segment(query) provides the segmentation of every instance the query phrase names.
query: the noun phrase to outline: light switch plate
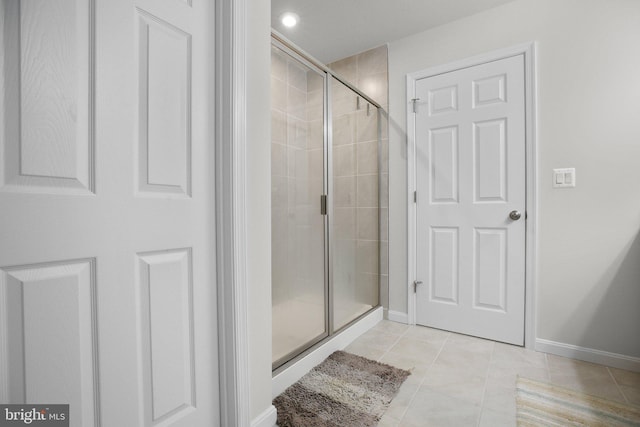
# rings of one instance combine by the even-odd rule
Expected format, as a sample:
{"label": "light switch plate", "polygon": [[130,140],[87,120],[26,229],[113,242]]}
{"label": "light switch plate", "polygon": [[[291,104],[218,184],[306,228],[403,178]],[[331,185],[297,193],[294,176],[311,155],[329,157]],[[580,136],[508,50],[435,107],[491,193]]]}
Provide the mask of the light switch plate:
{"label": "light switch plate", "polygon": [[575,187],[576,185],[575,168],[563,168],[559,169],[553,169],[553,188],[564,188]]}

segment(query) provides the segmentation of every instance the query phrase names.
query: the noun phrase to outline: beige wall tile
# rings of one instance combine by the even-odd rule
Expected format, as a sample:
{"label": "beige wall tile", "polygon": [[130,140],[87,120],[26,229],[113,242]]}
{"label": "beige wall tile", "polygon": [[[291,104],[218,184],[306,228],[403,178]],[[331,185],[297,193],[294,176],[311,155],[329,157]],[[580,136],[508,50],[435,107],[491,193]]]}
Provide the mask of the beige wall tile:
{"label": "beige wall tile", "polygon": [[378,216],[378,208],[357,208],[357,238],[367,240],[378,240],[379,229]]}
{"label": "beige wall tile", "polygon": [[388,59],[387,46],[383,45],[356,55],[358,77],[362,77],[374,74],[383,73],[387,73],[388,69]]}
{"label": "beige wall tile", "polygon": [[332,134],[333,146],[356,143],[356,120],[355,113],[351,113],[338,116],[334,116],[332,126],[333,136]]}
{"label": "beige wall tile", "polygon": [[289,177],[297,179],[305,179],[309,178],[309,156],[306,150],[294,148],[289,148],[289,160],[290,164],[289,171]]}
{"label": "beige wall tile", "polygon": [[379,274],[378,261],[377,259],[378,255],[378,241],[358,240],[357,243],[357,250],[356,269],[358,273],[368,273]]}
{"label": "beige wall tile", "polygon": [[315,200],[312,196],[309,191],[309,179],[291,179],[294,185],[293,202],[296,206],[303,206],[310,205]]}
{"label": "beige wall tile", "polygon": [[350,177],[338,177],[334,178],[334,207],[356,207],[356,176]]}
{"label": "beige wall tile", "polygon": [[271,138],[272,142],[277,143],[286,144],[287,130],[287,125],[286,116],[284,112],[273,109],[271,111],[272,116],[271,125]]}
{"label": "beige wall tile", "polygon": [[288,256],[287,241],[286,237],[288,232],[288,228],[287,224],[288,218],[288,210],[285,206],[284,208],[272,208],[272,233],[277,233],[280,238],[276,239],[272,239],[271,245],[272,253],[272,274],[274,303],[285,298],[288,294],[286,289],[288,276]]}
{"label": "beige wall tile", "polygon": [[355,144],[350,144],[348,145],[341,145],[333,147],[333,176],[356,176],[356,148]]}
{"label": "beige wall tile", "polygon": [[[323,193],[324,180],[322,176],[315,176],[309,180],[309,190],[311,197],[311,210],[314,215],[319,214],[320,210],[320,197]],[[317,219],[323,220],[321,218],[316,218]],[[322,228],[322,225],[319,226]]]}
{"label": "beige wall tile", "polygon": [[279,49],[275,47],[272,47],[271,54],[271,75],[285,82],[287,78],[287,55]]}
{"label": "beige wall tile", "polygon": [[323,120],[319,119],[320,120],[310,120],[307,124],[307,147],[311,149],[314,148],[322,148],[324,144],[324,131]]}
{"label": "beige wall tile", "polygon": [[285,145],[277,143],[272,143],[271,154],[271,172],[272,176],[283,176],[283,177],[287,175],[287,148]]}
{"label": "beige wall tile", "polygon": [[334,241],[333,246],[334,251],[333,258],[333,264],[334,270],[333,274],[334,284],[334,302],[342,301],[351,303],[354,300],[355,276],[352,271],[356,260],[357,249],[355,240],[344,240],[340,239]]}
{"label": "beige wall tile", "polygon": [[311,70],[307,70],[307,92],[318,91],[324,91],[324,85],[325,79],[324,74],[320,74]]}
{"label": "beige wall tile", "polygon": [[288,180],[286,177],[274,176],[272,178],[272,188],[271,192],[272,208],[287,208],[289,200],[288,191]]}
{"label": "beige wall tile", "polygon": [[377,115],[374,108],[371,109],[367,115],[366,106],[356,113],[357,125],[357,134],[356,138],[357,142],[361,142],[376,141],[378,137],[378,122]]}
{"label": "beige wall tile", "polygon": [[271,102],[272,108],[282,111],[287,111],[287,87],[284,81],[278,79],[272,76],[271,81]]}
{"label": "beige wall tile", "polygon": [[357,176],[357,207],[378,207],[378,181],[379,177],[376,175],[369,175],[365,176]]}
{"label": "beige wall tile", "polygon": [[357,97],[352,91],[346,92],[342,92],[334,90],[332,94],[336,93],[336,96],[332,96],[332,100],[331,105],[332,113],[334,118],[357,111]]}
{"label": "beige wall tile", "polygon": [[371,273],[357,273],[356,288],[356,300],[361,303],[371,307],[379,305],[379,275]]}
{"label": "beige wall tile", "polygon": [[303,149],[307,147],[307,126],[306,121],[295,117],[289,116],[287,120],[287,144],[291,147],[296,147],[300,149]]}
{"label": "beige wall tile", "polygon": [[307,92],[307,108],[306,119],[307,121],[316,120],[321,120],[324,115],[324,92],[321,90],[317,90],[313,91]]}
{"label": "beige wall tile", "polygon": [[340,77],[344,78],[352,84],[356,82],[357,76],[357,61],[355,57],[350,57],[334,62],[328,65],[331,69],[337,73]]}
{"label": "beige wall tile", "polygon": [[307,90],[307,69],[303,66],[294,61],[288,61],[288,76],[287,83],[291,86],[304,92],[308,91]]}
{"label": "beige wall tile", "polygon": [[356,208],[348,207],[350,208],[343,208],[335,207],[333,214],[333,231],[335,239],[349,239],[356,240]]}
{"label": "beige wall tile", "polygon": [[306,88],[305,91],[289,86],[288,89],[286,105],[287,109],[286,110],[288,114],[292,116],[301,120],[306,120],[306,107],[307,99]]}
{"label": "beige wall tile", "polygon": [[359,76],[356,87],[366,94],[380,105],[384,105],[388,104],[388,75],[385,71],[384,73],[370,74],[363,76]]}
{"label": "beige wall tile", "polygon": [[[324,151],[320,148],[310,150],[306,150],[307,155],[308,159],[308,175],[309,179],[318,180],[323,178],[324,174]],[[318,189],[315,186],[314,189]],[[322,190],[322,187],[319,188]]]}
{"label": "beige wall tile", "polygon": [[366,174],[374,174],[378,173],[378,141],[374,140],[366,143],[359,143],[356,145],[357,157],[357,171],[359,175]]}

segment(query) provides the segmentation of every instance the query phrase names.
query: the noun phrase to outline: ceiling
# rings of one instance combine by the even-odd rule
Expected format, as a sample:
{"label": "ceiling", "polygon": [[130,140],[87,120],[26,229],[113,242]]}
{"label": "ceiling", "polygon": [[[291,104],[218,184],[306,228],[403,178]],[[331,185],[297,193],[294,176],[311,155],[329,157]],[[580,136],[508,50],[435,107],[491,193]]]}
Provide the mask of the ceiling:
{"label": "ceiling", "polygon": [[[514,0],[272,0],[272,27],[319,60],[328,63],[434,27],[507,3]],[[291,30],[281,25],[280,16],[285,12],[295,12],[300,18],[299,24]]]}

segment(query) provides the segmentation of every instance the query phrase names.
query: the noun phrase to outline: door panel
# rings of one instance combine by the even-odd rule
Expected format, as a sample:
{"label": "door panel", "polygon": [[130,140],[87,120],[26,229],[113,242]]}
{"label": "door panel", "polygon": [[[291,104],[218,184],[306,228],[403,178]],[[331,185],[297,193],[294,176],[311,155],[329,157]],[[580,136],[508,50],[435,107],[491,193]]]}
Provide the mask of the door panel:
{"label": "door panel", "polygon": [[4,0],[0,5],[0,130],[0,351],[0,390],[0,403],[69,403],[71,426],[131,426],[138,425],[207,426],[219,424],[214,228],[213,117],[213,19],[213,3],[206,1],[81,0],[31,1]]}
{"label": "door panel", "polygon": [[437,173],[435,167],[432,171],[431,182],[431,199],[433,204],[442,203],[457,203],[459,199],[459,186],[458,179],[459,173],[458,169],[459,165],[458,128],[456,126],[430,130],[430,156],[439,166]]}
{"label": "door panel", "polygon": [[52,396],[81,410],[75,414],[78,419],[78,425],[94,425],[97,415],[97,408],[94,400],[97,396],[98,365],[94,362],[98,351],[96,337],[93,332],[96,325],[95,312],[95,263],[93,258],[60,263],[29,265],[3,269],[4,276],[3,291],[0,297],[0,305],[6,315],[2,336],[6,359],[10,368],[4,385],[9,396],[3,396],[2,403],[41,402],[47,404]]}
{"label": "door panel", "polygon": [[0,78],[4,84],[0,99],[0,115],[2,152],[0,181],[3,191],[32,192],[49,192],[54,194],[87,193],[93,191],[92,174],[94,167],[90,80],[93,73],[91,48],[89,41],[94,30],[89,1],[69,0],[52,2],[44,0],[27,1],[5,0],[0,6],[0,18],[3,30],[0,36],[3,54]]}
{"label": "door panel", "polygon": [[272,62],[272,159],[272,216],[272,365],[275,369],[328,335],[327,294],[327,278],[325,266],[325,218],[320,208],[320,196],[325,194],[324,170],[325,154],[324,122],[325,118],[325,75],[273,45],[271,54]]}
{"label": "door panel", "polygon": [[[524,339],[525,189],[524,57],[520,55],[513,57],[418,80],[415,97],[428,102],[419,105],[416,114],[417,252],[417,278],[426,284],[417,288],[417,323],[430,326],[521,345]],[[524,213],[521,220],[510,220],[509,213],[514,210]]]}
{"label": "door panel", "polygon": [[431,285],[431,292],[430,299],[434,301],[457,304],[458,303],[459,287],[458,275],[459,265],[459,229],[450,227],[431,227],[431,239],[429,244],[432,249],[429,269],[431,273],[430,281]]}
{"label": "door panel", "polygon": [[475,264],[474,287],[474,308],[480,308],[498,310],[505,312],[506,310],[505,300],[507,288],[506,283],[507,264],[506,231],[498,229],[489,229],[475,228],[474,245]]}

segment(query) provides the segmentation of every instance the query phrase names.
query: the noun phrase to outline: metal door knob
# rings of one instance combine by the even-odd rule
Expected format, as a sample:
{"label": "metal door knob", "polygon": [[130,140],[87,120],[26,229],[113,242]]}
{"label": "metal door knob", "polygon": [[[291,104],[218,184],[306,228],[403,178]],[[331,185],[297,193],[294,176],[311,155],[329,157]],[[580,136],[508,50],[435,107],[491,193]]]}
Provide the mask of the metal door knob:
{"label": "metal door knob", "polygon": [[515,210],[512,210],[509,215],[510,219],[515,221],[520,219],[521,218],[521,214],[519,211]]}

